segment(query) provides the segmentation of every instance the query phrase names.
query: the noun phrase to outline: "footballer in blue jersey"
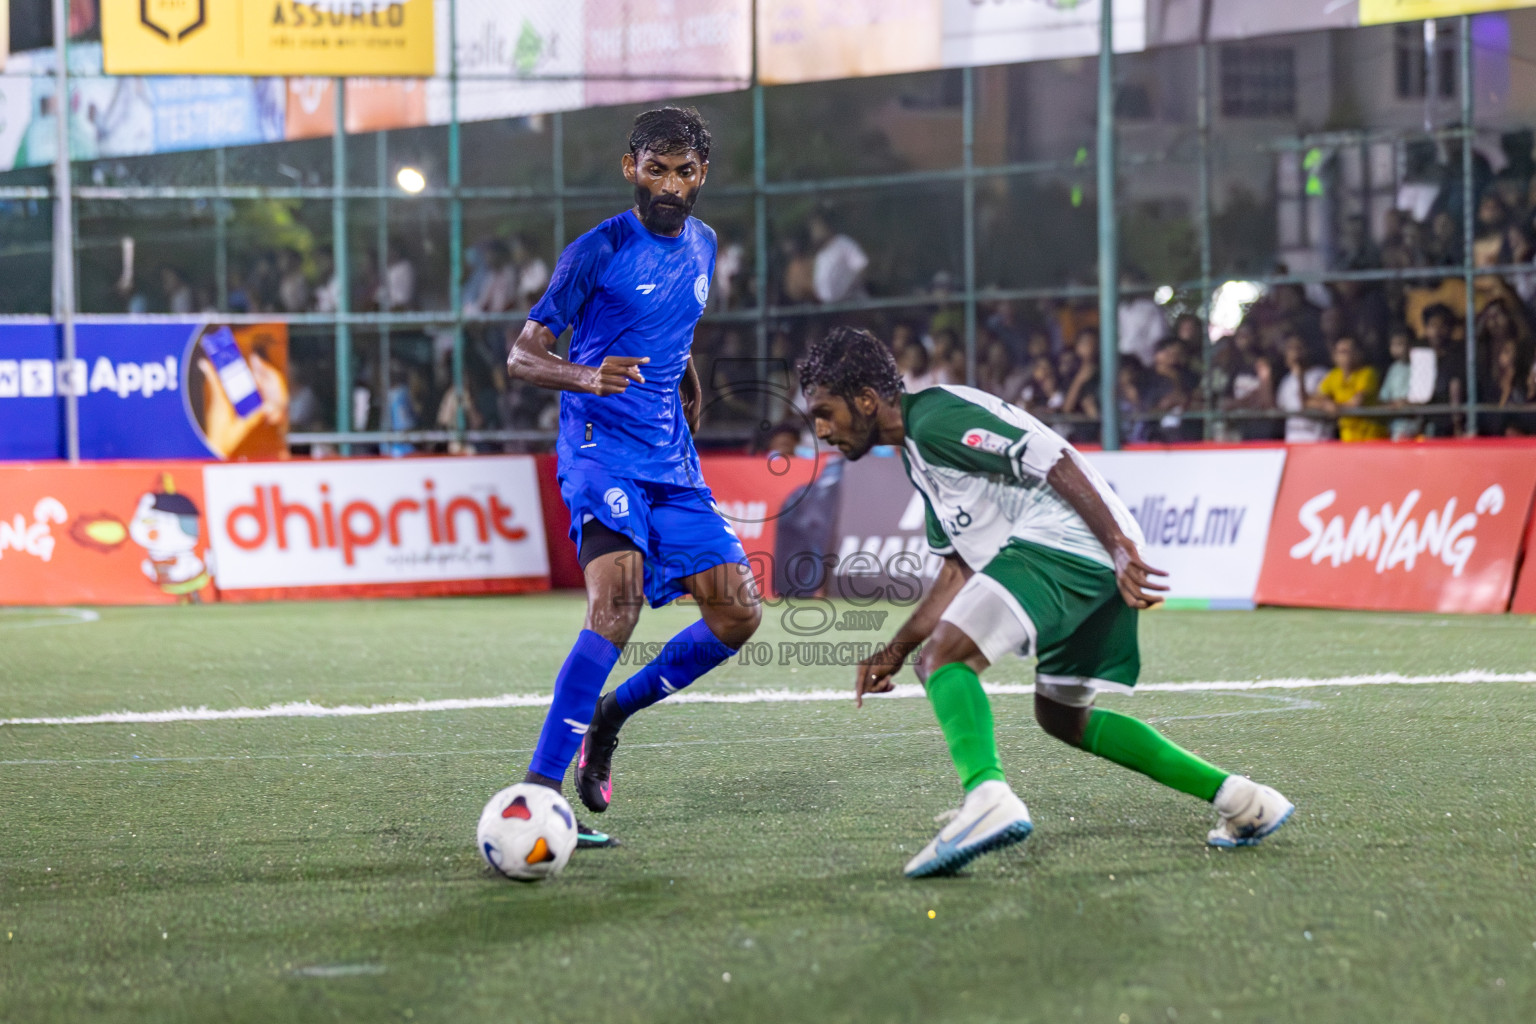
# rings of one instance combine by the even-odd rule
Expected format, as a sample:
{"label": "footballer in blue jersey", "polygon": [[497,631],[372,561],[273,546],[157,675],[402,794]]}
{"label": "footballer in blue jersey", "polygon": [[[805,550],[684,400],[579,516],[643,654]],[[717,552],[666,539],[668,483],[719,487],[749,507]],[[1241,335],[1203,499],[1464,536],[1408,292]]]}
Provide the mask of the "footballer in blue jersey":
{"label": "footballer in blue jersey", "polygon": [[[716,259],[716,236],[690,213],[708,172],[710,133],[700,114],[690,108],[666,107],[637,116],[621,166],[626,180],[635,187],[635,206],[582,235],[562,252],[544,297],[535,305],[508,358],[511,377],[561,391],[558,474],[589,596],[585,626],[556,678],[554,696],[525,780],[560,790],[571,761],[579,753],[577,788],[582,803],[595,812],[605,811],[611,799],[611,765],[621,726],[628,716],[690,684],[735,653],[760,624],[760,602],[741,542],[717,509],[703,478],[693,438],[703,395],[690,355],[695,327],[706,305]],[[600,700],[603,686],[638,620],[643,601],[660,607],[686,593],[696,598],[703,616],[664,646],[662,654]],[[582,825],[581,846],[611,845],[611,838]],[[555,354],[557,339],[569,327],[572,332],[568,360]]]}

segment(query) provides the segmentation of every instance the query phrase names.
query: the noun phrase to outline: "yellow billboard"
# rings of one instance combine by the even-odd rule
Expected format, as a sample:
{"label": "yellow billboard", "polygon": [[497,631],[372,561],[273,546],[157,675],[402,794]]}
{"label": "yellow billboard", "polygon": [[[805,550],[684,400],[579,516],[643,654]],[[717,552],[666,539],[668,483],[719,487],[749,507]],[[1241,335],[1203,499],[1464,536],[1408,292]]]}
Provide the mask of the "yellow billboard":
{"label": "yellow billboard", "polygon": [[104,65],[107,74],[280,76],[284,75],[425,77],[434,74],[434,0],[131,0],[101,0]]}
{"label": "yellow billboard", "polygon": [[940,0],[760,0],[758,7],[759,76],[766,85],[892,74],[933,69],[942,66],[943,8]]}
{"label": "yellow billboard", "polygon": [[1418,20],[1536,6],[1536,0],[1359,0],[1360,24],[1367,25]]}

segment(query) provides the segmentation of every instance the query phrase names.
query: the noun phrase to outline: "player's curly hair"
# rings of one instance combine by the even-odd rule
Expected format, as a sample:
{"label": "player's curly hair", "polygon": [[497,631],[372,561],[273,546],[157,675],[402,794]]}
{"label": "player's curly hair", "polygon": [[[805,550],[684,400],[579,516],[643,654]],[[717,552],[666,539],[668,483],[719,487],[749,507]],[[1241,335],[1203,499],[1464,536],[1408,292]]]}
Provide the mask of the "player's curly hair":
{"label": "player's curly hair", "polygon": [[798,366],[801,388],[808,393],[812,387],[821,387],[838,396],[850,401],[867,387],[888,401],[896,399],[904,389],[900,372],[887,345],[868,331],[847,327],[836,327],[825,338],[813,346]]}
{"label": "player's curly hair", "polygon": [[628,141],[630,153],[637,157],[644,150],[660,155],[674,155],[684,153],[691,149],[698,153],[701,161],[708,162],[712,142],[708,124],[694,107],[668,106],[642,112],[636,118]]}

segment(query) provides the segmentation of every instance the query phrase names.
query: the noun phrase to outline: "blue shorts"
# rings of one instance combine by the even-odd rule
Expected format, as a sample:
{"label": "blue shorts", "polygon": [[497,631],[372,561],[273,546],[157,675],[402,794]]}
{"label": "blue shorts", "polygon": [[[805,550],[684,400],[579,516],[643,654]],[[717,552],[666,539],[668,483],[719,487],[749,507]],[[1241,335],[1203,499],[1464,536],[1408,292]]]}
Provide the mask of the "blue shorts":
{"label": "blue shorts", "polygon": [[747,557],[735,531],[716,509],[710,489],[656,483],[573,468],[558,475],[562,498],[570,513],[570,536],[580,551],[583,525],[595,519],[632,540],[644,555],[644,594],[652,608],[666,605],[684,594],[682,579],[721,564],[747,564]]}

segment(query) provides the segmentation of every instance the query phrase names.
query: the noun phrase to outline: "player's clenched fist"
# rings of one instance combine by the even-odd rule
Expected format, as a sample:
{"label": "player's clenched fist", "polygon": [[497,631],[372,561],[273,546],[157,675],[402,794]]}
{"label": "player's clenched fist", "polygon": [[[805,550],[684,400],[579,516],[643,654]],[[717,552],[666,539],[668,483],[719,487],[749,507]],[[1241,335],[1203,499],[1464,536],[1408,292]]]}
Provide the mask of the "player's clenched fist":
{"label": "player's clenched fist", "polygon": [[623,393],[631,382],[644,383],[645,379],[638,367],[649,362],[649,357],[607,356],[600,366],[590,368],[586,389],[597,396],[606,396]]}

